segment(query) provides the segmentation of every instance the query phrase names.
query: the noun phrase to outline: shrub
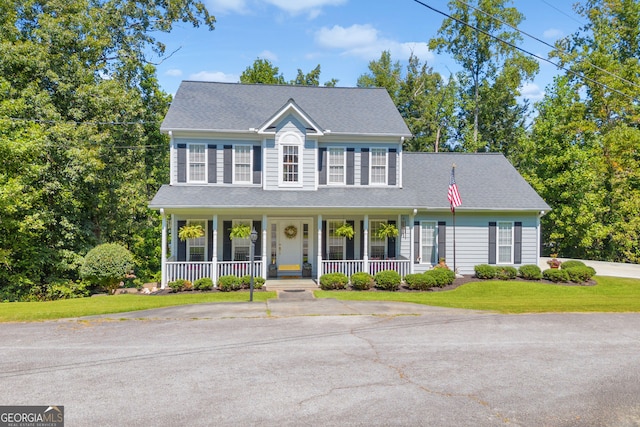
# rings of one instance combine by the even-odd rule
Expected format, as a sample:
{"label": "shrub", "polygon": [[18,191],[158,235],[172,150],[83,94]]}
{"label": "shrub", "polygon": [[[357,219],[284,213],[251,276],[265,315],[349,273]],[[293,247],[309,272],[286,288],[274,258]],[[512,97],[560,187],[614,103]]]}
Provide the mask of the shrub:
{"label": "shrub", "polygon": [[432,275],[416,273],[417,274],[407,274],[404,279],[405,282],[410,289],[414,290],[418,290],[425,291],[437,286],[436,280],[434,276]]}
{"label": "shrub", "polygon": [[585,265],[581,266],[577,266],[569,268],[563,268],[563,272],[565,270],[569,277],[569,280],[576,283],[582,283],[587,281],[591,279],[596,273],[594,269]]}
{"label": "shrub", "polygon": [[79,268],[80,277],[85,280],[102,288],[111,293],[119,287],[120,283],[132,269],[134,261],[133,256],[129,250],[119,244],[107,243],[95,247],[86,254],[83,264]]}
{"label": "shrub", "polygon": [[440,287],[444,287],[452,284],[456,277],[455,272],[446,268],[434,268],[433,269],[425,272],[424,274],[431,277],[435,280],[436,286]]}
{"label": "shrub", "polygon": [[345,274],[341,273],[330,273],[320,276],[320,287],[324,290],[345,289],[349,280]]}
{"label": "shrub", "polygon": [[[254,276],[254,289],[261,289],[265,282],[264,278],[258,276]],[[241,278],[241,282],[242,288],[246,289],[250,289],[250,285],[251,275],[246,275]]]}
{"label": "shrub", "polygon": [[383,290],[394,291],[398,290],[401,282],[401,277],[399,273],[393,270],[384,270],[375,274],[374,278],[376,285],[376,287]]}
{"label": "shrub", "polygon": [[577,260],[570,260],[563,262],[560,267],[562,269],[568,269],[576,267],[586,267],[586,265],[584,262]]}
{"label": "shrub", "polygon": [[205,277],[206,278],[201,278],[196,280],[193,285],[193,289],[205,291],[210,290],[213,288],[213,282],[211,278]]}
{"label": "shrub", "polygon": [[519,274],[523,279],[530,280],[538,280],[542,279],[542,272],[538,265],[522,265],[519,269]]}
{"label": "shrub", "polygon": [[371,274],[364,272],[357,272],[352,275],[350,281],[351,279],[351,285],[354,290],[369,290],[375,284],[373,276]]}
{"label": "shrub", "polygon": [[241,280],[238,276],[232,275],[226,275],[224,276],[220,276],[218,280],[217,286],[219,290],[223,292],[236,291],[240,289],[242,285],[241,284]]}
{"label": "shrub", "polygon": [[170,282],[167,285],[171,288],[173,292],[179,292],[187,290],[191,290],[193,287],[192,283],[184,279],[177,279],[176,281]]}
{"label": "shrub", "polygon": [[496,268],[493,266],[486,264],[475,265],[474,269],[476,277],[482,279],[492,279],[496,277]]}
{"label": "shrub", "polygon": [[558,269],[547,269],[542,272],[544,278],[551,281],[556,282],[569,282],[569,275],[566,270]]}
{"label": "shrub", "polygon": [[511,280],[516,278],[517,276],[517,270],[515,267],[511,266],[498,266],[500,267],[496,267],[496,277],[501,280]]}

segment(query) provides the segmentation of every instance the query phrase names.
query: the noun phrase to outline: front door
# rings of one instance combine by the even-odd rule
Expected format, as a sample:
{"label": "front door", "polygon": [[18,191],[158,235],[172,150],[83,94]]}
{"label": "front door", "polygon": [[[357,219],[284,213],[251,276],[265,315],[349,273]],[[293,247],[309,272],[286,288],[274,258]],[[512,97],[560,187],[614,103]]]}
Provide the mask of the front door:
{"label": "front door", "polygon": [[277,246],[276,258],[276,262],[279,268],[298,266],[298,272],[302,267],[303,258],[302,251],[302,234],[303,236],[302,223],[300,220],[278,220],[274,221],[276,232],[276,237],[275,242]]}

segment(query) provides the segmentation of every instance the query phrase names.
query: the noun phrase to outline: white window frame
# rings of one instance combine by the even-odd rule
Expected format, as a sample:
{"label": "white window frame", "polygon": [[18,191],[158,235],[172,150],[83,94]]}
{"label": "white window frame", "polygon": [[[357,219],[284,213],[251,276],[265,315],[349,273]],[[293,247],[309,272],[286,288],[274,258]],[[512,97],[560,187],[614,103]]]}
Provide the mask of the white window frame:
{"label": "white window frame", "polygon": [[[329,252],[326,255],[328,260],[346,260],[346,237],[336,236],[335,231],[340,227],[346,224],[346,220],[342,219],[327,219],[327,237],[326,250]],[[337,248],[339,246],[342,253],[342,258],[336,259],[331,258],[331,247]]]}
{"label": "white window frame", "polygon": [[[208,174],[207,167],[208,161],[207,157],[208,155],[207,144],[203,143],[191,143],[187,145],[187,183],[207,183],[207,172]],[[202,165],[203,171],[203,179],[201,180],[196,179],[192,178],[192,173],[191,166],[197,164]],[[192,147],[202,147],[203,151],[203,161],[192,161]]]}
{"label": "white window frame", "polygon": [[[381,239],[377,238],[377,227],[373,224],[386,224],[389,222],[384,219],[369,219],[369,249],[369,259],[379,259],[383,260],[387,258],[387,238]],[[382,258],[374,257],[374,247],[383,247]]]}
{"label": "white window frame", "polygon": [[[186,251],[187,261],[192,262],[206,262],[208,258],[207,257],[207,220],[201,219],[191,219],[187,221],[187,225],[201,225],[204,231],[204,236],[198,238],[188,239],[186,241]],[[196,248],[202,248],[203,260],[192,260],[192,249]]]}
{"label": "white window frame", "polygon": [[[303,183],[303,140],[297,133],[291,132],[286,132],[278,137],[278,162],[279,186],[284,187],[302,187]],[[297,181],[284,181],[284,155],[285,147],[296,147],[297,151]]]}
{"label": "white window frame", "polygon": [[[253,183],[253,147],[254,146],[250,145],[239,144],[234,146],[233,151],[233,183]],[[238,149],[248,150],[248,176],[246,180],[238,179],[238,165],[239,167],[238,158]],[[247,165],[247,163],[243,162],[242,165]]]}
{"label": "white window frame", "polygon": [[[346,185],[346,149],[343,147],[328,147],[327,152],[327,185]],[[340,181],[332,181],[332,168],[341,168],[342,172]],[[332,161],[332,151],[341,153],[341,161],[339,164],[338,162],[334,163]]]}
{"label": "white window frame", "polygon": [[[438,264],[438,260],[439,256],[438,251],[438,225],[436,221],[420,221],[420,254],[419,252],[420,259],[420,263],[434,265]],[[424,251],[424,247],[426,246],[425,237],[426,225],[433,225],[433,240],[432,251],[433,251],[431,260],[426,258]]]}
{"label": "white window frame", "polygon": [[[388,179],[388,148],[370,148],[369,171],[369,185],[387,185]],[[374,182],[373,178],[374,176],[374,169],[378,170],[382,169],[384,178],[383,182]],[[374,156],[374,153],[384,153],[384,159],[382,165],[374,165],[374,158],[379,156]]]}
{"label": "white window frame", "polygon": [[[240,261],[249,261],[250,248],[251,242],[249,237],[243,239],[237,238],[231,239],[232,245],[232,260],[236,262],[236,248],[246,248],[247,252],[247,260],[237,260]],[[233,219],[232,222],[232,227],[242,224],[247,224],[251,229],[253,225],[253,221],[249,219]]]}
{"label": "white window frame", "polygon": [[[498,221],[496,227],[496,264],[503,265],[508,265],[513,264],[514,256],[514,221]],[[510,237],[510,244],[501,244],[501,229],[509,229]],[[502,260],[501,257],[501,250],[499,249],[509,247],[509,260]]]}

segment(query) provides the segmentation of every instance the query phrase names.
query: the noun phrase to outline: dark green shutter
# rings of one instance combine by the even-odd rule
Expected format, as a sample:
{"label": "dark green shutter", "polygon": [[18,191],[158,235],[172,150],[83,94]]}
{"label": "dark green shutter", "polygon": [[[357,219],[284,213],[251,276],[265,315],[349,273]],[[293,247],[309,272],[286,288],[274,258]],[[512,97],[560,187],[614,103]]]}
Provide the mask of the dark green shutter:
{"label": "dark green shutter", "polygon": [[489,264],[496,264],[496,240],[497,226],[496,222],[489,222],[489,226],[488,230],[489,234],[489,244],[488,248],[489,252],[488,261]]}
{"label": "dark green shutter", "polygon": [[[178,239],[178,261],[187,261],[186,246],[187,245],[186,240],[184,240]],[[186,221],[177,221],[178,232],[182,227],[186,226]]]}
{"label": "dark green shutter", "polygon": [[211,220],[207,222],[208,225],[207,242],[208,259],[205,259],[205,261],[210,261],[212,258],[214,254],[213,253],[213,221]]}
{"label": "dark green shutter", "polygon": [[232,145],[224,145],[223,168],[223,183],[233,183],[233,174]]}
{"label": "dark green shutter", "polygon": [[[394,237],[389,237],[391,238],[387,238],[387,257],[390,258],[395,258],[396,256],[396,243],[397,239]],[[391,220],[387,222],[390,225],[396,225],[396,221],[395,220]]]}
{"label": "dark green shutter", "polygon": [[515,222],[514,225],[514,264],[522,264],[522,222]]}
{"label": "dark green shutter", "polygon": [[327,246],[327,223],[326,221],[322,221],[322,240],[321,245],[322,255],[322,259],[328,259]]}
{"label": "dark green shutter", "polygon": [[[355,246],[354,248],[355,243],[353,237],[352,239],[346,238],[346,259],[349,260],[354,260],[355,258]],[[355,221],[351,220],[346,221],[346,223],[350,225],[354,230],[355,228]]]}
{"label": "dark green shutter", "polygon": [[178,144],[177,149],[177,181],[180,183],[187,183],[187,144]]}
{"label": "dark green shutter", "polygon": [[363,259],[364,257],[364,239],[364,221],[360,221],[360,259]]}
{"label": "dark green shutter", "polygon": [[437,237],[438,241],[438,252],[436,260],[436,263],[438,263],[440,258],[446,258],[446,222],[440,221],[438,224],[438,233]]}
{"label": "dark green shutter", "polygon": [[319,176],[319,185],[327,185],[327,148],[322,146],[319,150],[318,166]]}
{"label": "dark green shutter", "polygon": [[355,176],[354,178],[355,170],[354,172],[355,166],[355,155],[354,148],[347,148],[346,155],[346,185],[354,185],[355,181]]}
{"label": "dark green shutter", "polygon": [[390,149],[388,155],[388,185],[395,186],[397,182],[396,180],[397,162],[397,149]]}
{"label": "dark green shutter", "polygon": [[369,185],[369,148],[362,148],[361,151],[361,185]]}
{"label": "dark green shutter", "polygon": [[257,239],[255,243],[255,248],[254,259],[256,259],[260,260],[261,258],[261,254],[262,246],[261,244],[262,236],[261,221],[253,221],[253,228],[256,230],[257,234]]}
{"label": "dark green shutter", "polygon": [[207,153],[208,161],[208,172],[207,170],[208,178],[208,183],[217,183],[217,145],[208,145],[208,155]]}
{"label": "dark green shutter", "polygon": [[253,184],[261,184],[262,170],[262,155],[261,146],[253,146]]}

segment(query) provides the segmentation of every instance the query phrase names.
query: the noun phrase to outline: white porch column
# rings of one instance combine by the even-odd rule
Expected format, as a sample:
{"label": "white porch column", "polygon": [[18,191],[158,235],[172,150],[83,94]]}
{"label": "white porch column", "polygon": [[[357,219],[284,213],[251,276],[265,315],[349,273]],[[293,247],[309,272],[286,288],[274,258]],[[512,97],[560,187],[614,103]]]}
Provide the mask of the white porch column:
{"label": "white porch column", "polygon": [[317,234],[318,238],[317,239],[317,261],[316,274],[318,281],[321,275],[323,254],[322,253],[322,232],[323,234],[322,225],[322,215],[320,214],[318,215]]}
{"label": "white porch column", "polygon": [[218,246],[218,215],[214,214],[212,221],[213,225],[212,236],[212,254],[210,254],[211,258],[211,279],[216,287],[217,278]]}
{"label": "white porch column", "polygon": [[369,218],[367,213],[364,217],[363,226],[364,226],[363,235],[364,242],[363,243],[363,269],[365,272],[369,272],[368,253],[368,238],[369,222]]}
{"label": "white porch column", "polygon": [[160,209],[160,212],[162,220],[161,245],[161,289],[165,289],[167,282],[167,268],[166,264],[167,260],[167,221],[164,209]]}
{"label": "white porch column", "polygon": [[410,231],[409,235],[410,247],[410,273],[413,274],[415,269],[415,262],[417,254],[415,254],[414,240],[415,232],[414,228],[415,218],[415,214],[418,212],[415,208],[413,212],[409,217],[409,225]]}
{"label": "white porch column", "polygon": [[262,236],[261,245],[262,243],[261,254],[262,252],[261,263],[262,267],[261,268],[262,274],[262,278],[267,279],[268,267],[269,263],[267,261],[268,259],[270,263],[270,256],[267,255],[268,224],[267,223],[268,219],[266,214],[263,214],[262,221],[262,231],[261,229]]}

